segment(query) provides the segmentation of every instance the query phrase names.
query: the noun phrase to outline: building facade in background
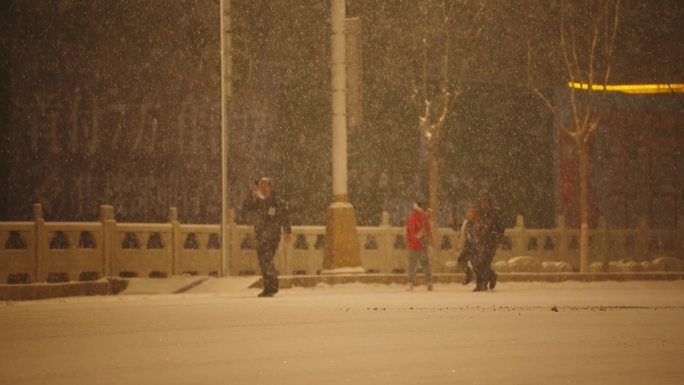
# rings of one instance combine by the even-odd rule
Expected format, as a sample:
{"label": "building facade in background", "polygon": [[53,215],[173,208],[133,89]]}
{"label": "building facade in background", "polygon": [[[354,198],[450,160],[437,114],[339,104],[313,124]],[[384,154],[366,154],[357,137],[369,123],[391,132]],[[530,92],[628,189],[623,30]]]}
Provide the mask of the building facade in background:
{"label": "building facade in background", "polygon": [[[591,226],[597,225],[599,218],[603,217],[610,228],[635,228],[644,220],[650,228],[672,228],[678,226],[684,219],[684,93],[674,92],[655,94],[629,94],[618,92],[609,92],[605,101],[600,125],[592,139],[592,174],[590,186]],[[579,189],[577,161],[574,142],[558,132],[558,173],[557,186],[559,213],[564,215],[568,226],[579,227]]]}

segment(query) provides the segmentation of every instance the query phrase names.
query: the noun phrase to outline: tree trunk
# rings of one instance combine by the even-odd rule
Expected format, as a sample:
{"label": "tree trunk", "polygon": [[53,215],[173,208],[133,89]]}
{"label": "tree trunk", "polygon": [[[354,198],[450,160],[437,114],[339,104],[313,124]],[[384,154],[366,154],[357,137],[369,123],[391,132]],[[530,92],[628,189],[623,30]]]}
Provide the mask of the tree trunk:
{"label": "tree trunk", "polygon": [[[429,196],[429,205],[435,216],[439,208],[439,162],[438,155],[434,148],[430,148],[428,152],[429,182],[428,180]],[[434,222],[434,218],[433,216],[432,222]]]}
{"label": "tree trunk", "polygon": [[589,272],[589,255],[590,251],[589,244],[589,193],[590,161],[589,144],[578,143],[577,147],[579,160],[579,172],[580,194],[579,198],[580,220],[580,272]]}
{"label": "tree trunk", "polygon": [[[430,215],[430,223],[433,233],[433,238],[436,242],[436,236],[435,232],[437,228],[436,223],[436,218],[439,208],[439,184],[440,180],[439,175],[439,161],[437,152],[435,146],[429,148],[428,154],[429,162],[429,187],[429,206],[432,211],[432,215]],[[430,259],[434,260],[436,251],[434,247],[428,247],[428,255]]]}

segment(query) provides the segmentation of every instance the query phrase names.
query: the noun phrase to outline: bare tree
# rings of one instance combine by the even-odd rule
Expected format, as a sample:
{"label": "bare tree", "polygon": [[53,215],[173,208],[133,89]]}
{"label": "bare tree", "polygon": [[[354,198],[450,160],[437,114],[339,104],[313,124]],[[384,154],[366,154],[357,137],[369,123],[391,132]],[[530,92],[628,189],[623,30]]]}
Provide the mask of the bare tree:
{"label": "bare tree", "polygon": [[533,62],[531,45],[528,44],[528,80],[531,88],[555,116],[562,134],[570,138],[575,145],[578,159],[580,222],[580,271],[585,272],[589,270],[589,181],[591,172],[590,142],[601,122],[601,110],[611,72],[611,66],[619,20],[620,0],[593,0],[565,2],[561,0],[560,7],[559,49],[564,66],[565,85],[568,84],[570,117],[566,119],[559,107],[534,84],[532,72]]}
{"label": "bare tree", "polygon": [[418,128],[423,139],[427,154],[429,201],[430,207],[437,213],[439,206],[440,165],[439,148],[447,118],[463,89],[465,77],[474,61],[473,51],[483,27],[484,6],[481,1],[468,1],[424,0],[419,4],[418,31],[414,36],[417,40],[415,47],[419,47],[415,63],[416,77],[413,82],[411,99],[418,114]]}

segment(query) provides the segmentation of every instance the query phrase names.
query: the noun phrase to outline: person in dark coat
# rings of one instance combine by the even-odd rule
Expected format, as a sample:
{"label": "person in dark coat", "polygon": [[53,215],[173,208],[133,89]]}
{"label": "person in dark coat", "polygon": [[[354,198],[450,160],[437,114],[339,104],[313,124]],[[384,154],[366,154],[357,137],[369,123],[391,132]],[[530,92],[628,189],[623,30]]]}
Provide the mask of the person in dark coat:
{"label": "person in dark coat", "polygon": [[495,255],[497,246],[502,242],[505,229],[500,219],[500,214],[498,209],[492,206],[489,196],[485,192],[480,199],[480,206],[478,211],[479,225],[479,237],[478,248],[479,256],[476,260],[474,267],[477,285],[474,291],[485,291],[489,288],[492,289],[496,286],[498,275],[492,270],[491,265]]}
{"label": "person in dark coat", "polygon": [[457,260],[458,266],[465,274],[464,285],[469,284],[474,278],[474,274],[471,266],[474,266],[478,257],[479,222],[477,218],[477,206],[470,206],[466,212],[466,217],[461,225],[457,226],[453,218],[449,218],[448,223],[455,231],[459,231],[459,243],[457,246],[458,256]]}
{"label": "person in dark coat", "polygon": [[254,226],[257,245],[257,256],[262,275],[264,288],[258,297],[271,297],[277,293],[279,288],[278,275],[274,262],[275,255],[281,238],[281,232],[284,233],[285,241],[289,242],[291,238],[291,228],[288,205],[286,201],[277,197],[273,191],[272,182],[269,178],[261,178],[258,183],[253,186],[250,195],[243,204],[243,211],[255,213],[255,222]]}

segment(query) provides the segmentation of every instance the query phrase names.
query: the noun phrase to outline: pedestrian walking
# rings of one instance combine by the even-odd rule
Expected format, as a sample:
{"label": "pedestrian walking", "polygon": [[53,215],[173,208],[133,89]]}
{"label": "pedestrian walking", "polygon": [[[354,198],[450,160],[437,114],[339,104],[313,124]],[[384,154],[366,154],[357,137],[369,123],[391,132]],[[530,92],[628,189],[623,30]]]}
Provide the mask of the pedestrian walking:
{"label": "pedestrian walking", "polygon": [[478,247],[479,255],[474,266],[477,285],[475,291],[485,291],[488,289],[494,289],[497,283],[498,274],[492,270],[491,265],[495,255],[497,246],[502,242],[505,229],[500,219],[499,209],[492,206],[489,195],[486,193],[481,196],[477,215],[479,219],[479,243]]}
{"label": "pedestrian walking", "polygon": [[285,242],[291,242],[291,228],[288,204],[274,193],[271,179],[264,177],[259,180],[258,184],[253,185],[249,196],[243,204],[243,211],[255,213],[255,221],[254,225],[256,242],[257,255],[263,281],[263,290],[258,297],[271,297],[277,293],[279,288],[278,275],[274,262],[275,254],[281,239],[281,233],[284,233]]}
{"label": "pedestrian walking", "polygon": [[459,242],[456,249],[458,254],[457,260],[458,266],[465,274],[463,284],[466,285],[473,281],[474,277],[473,267],[479,257],[478,250],[478,240],[479,222],[477,218],[477,206],[470,206],[466,212],[466,217],[459,228],[450,217],[449,222],[453,230],[459,230]]}
{"label": "pedestrian walking", "polygon": [[408,217],[406,225],[406,240],[409,253],[408,280],[409,290],[413,290],[413,288],[416,284],[417,265],[420,264],[425,277],[428,292],[433,290],[431,267],[428,254],[428,244],[434,244],[430,222],[430,213],[427,208],[427,203],[423,200],[418,200],[414,203],[412,212]]}

